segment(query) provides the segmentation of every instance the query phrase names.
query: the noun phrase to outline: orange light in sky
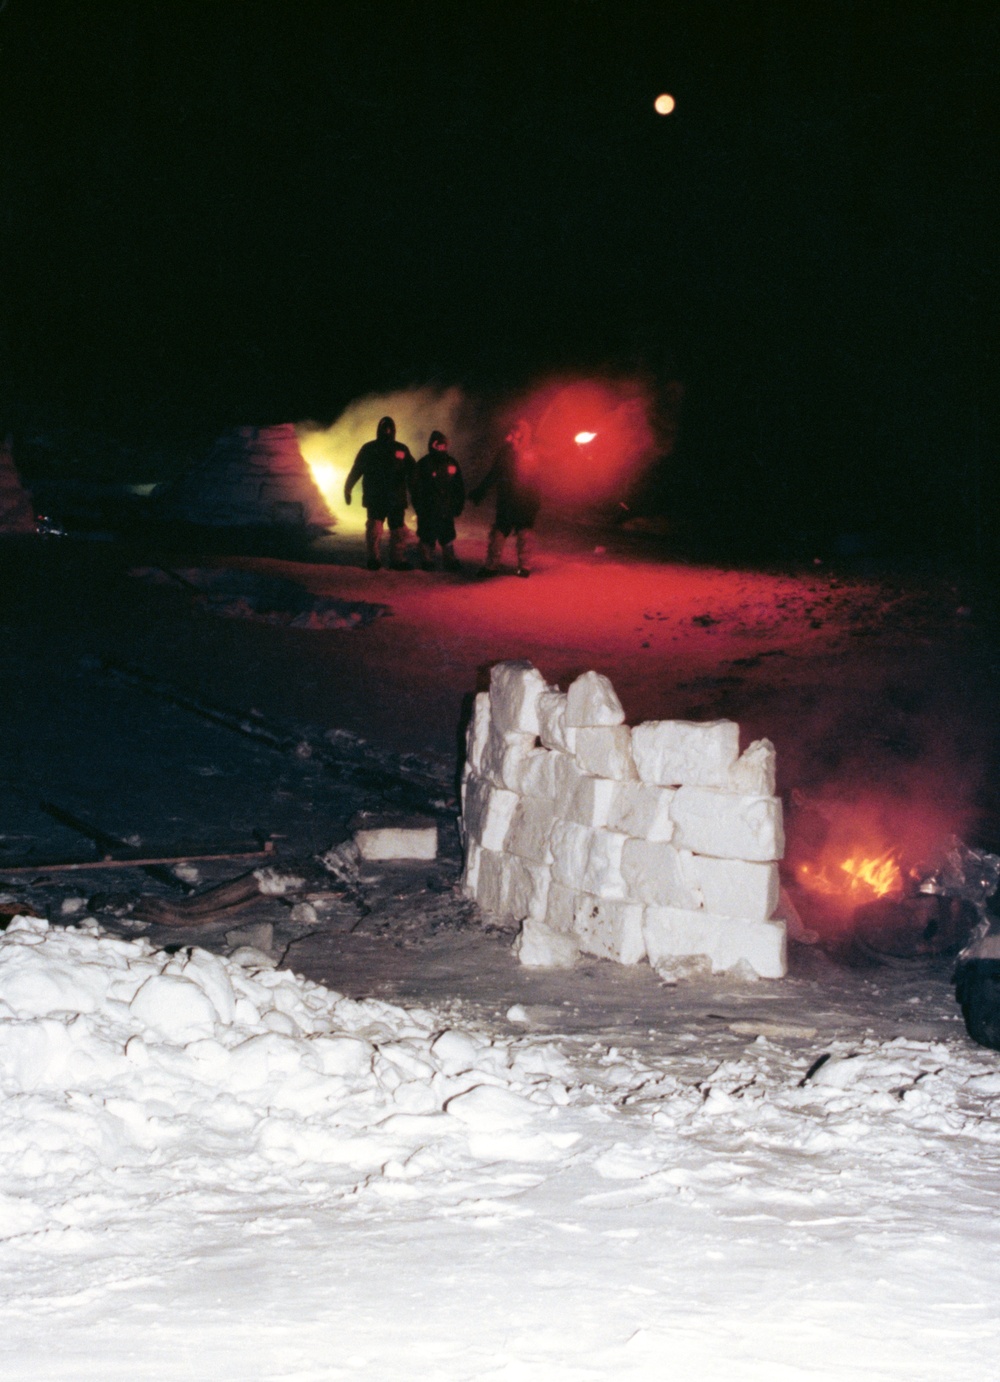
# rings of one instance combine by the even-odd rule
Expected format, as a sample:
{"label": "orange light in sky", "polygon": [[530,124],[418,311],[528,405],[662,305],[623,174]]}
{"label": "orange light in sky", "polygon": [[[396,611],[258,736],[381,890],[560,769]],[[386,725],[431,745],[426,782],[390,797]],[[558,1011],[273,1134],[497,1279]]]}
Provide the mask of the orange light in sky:
{"label": "orange light in sky", "polygon": [[587,444],[595,439],[597,434],[589,431],[582,431],[577,433],[574,439],[577,444],[582,445]]}
{"label": "orange light in sky", "polygon": [[657,113],[661,115],[668,115],[674,111],[676,104],[675,98],[668,93],[662,93],[654,100],[654,108]]}

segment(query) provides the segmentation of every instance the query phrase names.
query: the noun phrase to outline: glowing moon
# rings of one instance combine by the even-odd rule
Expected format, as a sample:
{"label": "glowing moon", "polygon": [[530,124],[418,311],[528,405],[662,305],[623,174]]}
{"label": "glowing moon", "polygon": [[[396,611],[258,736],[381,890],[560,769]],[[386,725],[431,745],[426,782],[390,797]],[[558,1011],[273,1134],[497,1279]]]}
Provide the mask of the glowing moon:
{"label": "glowing moon", "polygon": [[661,115],[668,115],[675,109],[676,103],[675,98],[671,95],[667,93],[662,93],[654,100],[654,108],[657,113]]}

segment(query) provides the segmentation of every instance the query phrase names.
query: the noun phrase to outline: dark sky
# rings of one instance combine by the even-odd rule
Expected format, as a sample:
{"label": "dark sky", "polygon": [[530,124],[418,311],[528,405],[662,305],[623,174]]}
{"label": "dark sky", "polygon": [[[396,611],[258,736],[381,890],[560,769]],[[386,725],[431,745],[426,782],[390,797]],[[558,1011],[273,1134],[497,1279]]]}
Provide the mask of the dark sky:
{"label": "dark sky", "polygon": [[[16,421],[69,419],[121,430],[331,416],[357,393],[431,379],[493,389],[514,388],[544,369],[635,368],[687,386],[686,449],[705,474],[765,476],[777,493],[834,504],[843,485],[891,508],[900,485],[982,484],[983,456],[995,458],[996,403],[999,6],[955,2],[631,3],[626,0],[268,3],[8,3],[0,13],[0,130],[3,409]],[[676,113],[658,118],[651,103],[661,89],[676,95]]]}

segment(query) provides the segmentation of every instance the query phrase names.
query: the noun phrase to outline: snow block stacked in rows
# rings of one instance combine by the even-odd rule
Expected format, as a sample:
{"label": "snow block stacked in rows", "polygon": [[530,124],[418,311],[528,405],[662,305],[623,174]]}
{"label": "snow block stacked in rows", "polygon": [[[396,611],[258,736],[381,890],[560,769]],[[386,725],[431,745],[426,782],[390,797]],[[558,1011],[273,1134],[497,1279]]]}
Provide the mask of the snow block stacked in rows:
{"label": "snow block stacked in rows", "polygon": [[730,722],[653,721],[629,728],[610,679],[592,670],[578,677],[565,693],[546,684],[540,672],[527,661],[506,661],[492,668],[490,691],[477,694],[469,727],[462,791],[465,889],[487,916],[523,924],[516,948],[524,964],[567,966],[583,952],[631,965],[644,959],[667,976],[693,957],[705,957],[714,972],[745,965],[764,978],[785,974],[785,923],[773,916],[778,904],[778,863],[784,849],[781,804],[775,793],[775,754],[769,740],[755,741],[740,755],[738,724]]}

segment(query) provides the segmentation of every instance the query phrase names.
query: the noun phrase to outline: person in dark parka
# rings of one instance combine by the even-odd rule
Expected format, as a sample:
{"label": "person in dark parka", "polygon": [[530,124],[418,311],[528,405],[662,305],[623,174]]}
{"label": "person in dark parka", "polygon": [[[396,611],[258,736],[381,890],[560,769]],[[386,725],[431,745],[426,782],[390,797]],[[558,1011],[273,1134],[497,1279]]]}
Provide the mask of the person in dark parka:
{"label": "person in dark parka", "polygon": [[539,458],[533,444],[531,425],[524,419],[519,419],[507,436],[487,473],[469,496],[474,503],[480,503],[491,487],[496,487],[496,514],[489,537],[486,561],[479,574],[486,577],[499,574],[505,540],[513,530],[516,539],[518,576],[525,577],[531,575],[529,563],[533,544],[533,530],[541,502]]}
{"label": "person in dark parka", "polygon": [[454,549],[456,533],[454,520],[461,515],[465,500],[464,480],[458,462],[448,453],[448,439],[442,432],[435,430],[430,435],[427,453],[416,464],[411,474],[410,496],[417,518],[417,535],[420,546],[421,566],[426,571],[434,571],[434,547],[440,542],[444,570],[459,571],[461,566]]}
{"label": "person in dark parka", "polygon": [[363,444],[347,477],[344,492],[345,501],[349,506],[353,488],[360,477],[362,484],[362,503],[367,512],[366,531],[367,566],[371,571],[381,567],[380,549],[383,526],[387,521],[390,532],[390,566],[397,570],[410,569],[404,560],[406,540],[404,517],[407,504],[407,487],[408,477],[415,463],[407,446],[397,440],[394,420],[387,415],[379,421],[376,438]]}

